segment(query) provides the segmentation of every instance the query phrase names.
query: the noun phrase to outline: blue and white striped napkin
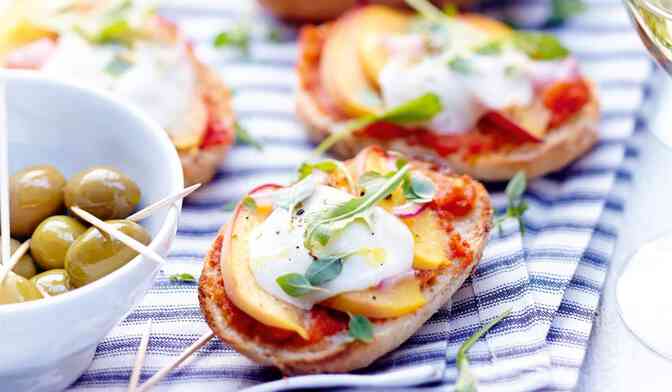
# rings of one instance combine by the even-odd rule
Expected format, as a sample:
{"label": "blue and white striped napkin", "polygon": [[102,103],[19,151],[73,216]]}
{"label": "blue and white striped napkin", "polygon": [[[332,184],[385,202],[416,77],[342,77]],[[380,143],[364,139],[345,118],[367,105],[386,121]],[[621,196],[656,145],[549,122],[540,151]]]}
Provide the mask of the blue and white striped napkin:
{"label": "blue and white striped napkin", "polygon": [[[567,169],[532,182],[526,195],[530,208],[525,217],[526,235],[522,239],[515,221],[506,223],[502,236],[495,232],[475,273],[454,296],[452,306],[441,311],[396,352],[378,361],[369,371],[373,371],[444,358],[447,343],[449,367],[443,389],[450,389],[456,378],[454,357],[460,344],[484,324],[511,306],[514,312],[475,345],[469,356],[482,391],[572,390],[576,384],[617,233],[627,191],[638,152],[630,143],[635,133],[646,127],[639,110],[651,90],[647,83],[652,67],[619,0],[590,0],[588,12],[553,30],[577,55],[585,72],[598,84],[603,110],[600,141],[591,153]],[[194,8],[194,2],[185,0],[163,10],[193,39],[199,57],[216,68],[235,91],[235,107],[244,126],[265,142],[263,153],[246,146],[237,146],[218,173],[216,180],[185,203],[177,239],[169,257],[170,262],[144,300],[99,346],[93,364],[71,390],[102,389],[119,392],[126,388],[139,340],[147,319],[153,319],[154,325],[142,378],[146,379],[209,329],[199,311],[196,285],[169,283],[167,276],[181,271],[199,275],[203,257],[220,226],[230,217],[222,207],[228,201],[237,200],[251,187],[266,182],[288,182],[295,177],[295,168],[308,157],[312,147],[294,115],[293,90],[296,81],[293,66],[297,51],[295,42],[273,43],[264,38],[267,19],[253,19],[256,37],[249,59],[228,50],[216,50],[210,45],[214,35],[247,17],[239,9],[254,2],[200,1],[201,5]],[[156,391],[220,391],[233,390],[280,377],[276,371],[256,365],[215,339],[186,365],[165,379]],[[504,12],[510,17],[548,4],[544,0],[527,0],[514,3],[515,10]],[[502,184],[488,184],[496,207],[501,211],[506,205]],[[491,2],[487,8],[496,12],[498,4],[510,2]]]}

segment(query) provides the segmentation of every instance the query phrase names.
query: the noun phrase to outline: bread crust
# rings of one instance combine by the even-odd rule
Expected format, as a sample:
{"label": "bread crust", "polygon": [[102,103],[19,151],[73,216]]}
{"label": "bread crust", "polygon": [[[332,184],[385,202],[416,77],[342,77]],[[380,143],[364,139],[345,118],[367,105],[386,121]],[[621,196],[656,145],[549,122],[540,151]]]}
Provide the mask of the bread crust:
{"label": "bread crust", "polygon": [[287,375],[313,373],[333,373],[346,372],[367,366],[383,355],[395,349],[411,336],[435,313],[446,303],[463,283],[480,259],[492,226],[492,207],[486,190],[481,184],[475,183],[477,196],[475,207],[468,216],[450,222],[474,252],[474,256],[470,263],[458,271],[442,270],[431,284],[423,288],[423,294],[430,301],[413,313],[403,316],[374,322],[374,341],[367,344],[349,341],[345,331],[322,339],[316,343],[298,347],[273,345],[257,340],[242,331],[235,328],[227,319],[227,311],[220,305],[222,296],[226,296],[221,273],[219,252],[223,241],[227,241],[228,226],[223,227],[213,245],[206,256],[199,286],[199,300],[204,317],[215,334],[245,356],[261,364],[275,366]]}
{"label": "bread crust", "polygon": [[215,71],[202,63],[192,55],[192,61],[196,70],[198,89],[205,102],[208,109],[211,124],[216,123],[223,129],[228,131],[228,141],[212,146],[183,150],[177,149],[182,164],[185,182],[187,186],[199,183],[207,183],[211,181],[220,165],[226,158],[235,138],[233,133],[235,119],[231,105],[231,96],[230,91]]}
{"label": "bread crust", "polygon": [[[529,178],[539,177],[567,166],[584,154],[597,142],[598,134],[597,129],[600,117],[599,103],[595,85],[588,80],[590,91],[590,101],[576,114],[562,126],[549,130],[542,143],[527,143],[511,150],[482,153],[467,160],[460,154],[441,156],[432,149],[418,145],[410,145],[403,139],[382,140],[359,135],[352,135],[339,141],[329,150],[340,159],[351,158],[363,149],[371,145],[379,145],[388,150],[395,150],[416,159],[446,165],[458,173],[464,173],[480,180],[491,181],[499,181],[511,179],[518,171],[524,171]],[[309,78],[310,65],[300,61],[299,76],[299,83],[296,96],[296,113],[306,126],[307,134],[312,142],[319,143],[329,136],[338,123],[343,121],[342,115],[336,116],[317,99],[307,86],[315,85],[316,81],[302,78]],[[332,23],[320,27],[322,35],[329,34]],[[309,51],[315,52],[320,45],[314,42],[308,42]],[[317,35],[306,35],[308,41]]]}

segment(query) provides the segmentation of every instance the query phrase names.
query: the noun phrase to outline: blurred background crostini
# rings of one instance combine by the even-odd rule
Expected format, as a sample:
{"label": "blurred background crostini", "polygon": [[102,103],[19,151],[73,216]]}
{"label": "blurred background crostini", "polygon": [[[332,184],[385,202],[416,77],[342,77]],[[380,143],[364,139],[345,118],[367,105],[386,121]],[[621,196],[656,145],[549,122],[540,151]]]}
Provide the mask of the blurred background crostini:
{"label": "blurred background crostini", "polygon": [[[329,20],[337,17],[344,12],[353,7],[362,4],[382,4],[401,7],[406,7],[406,0],[371,0],[367,1],[357,0],[335,0],[329,1],[321,0],[258,0],[261,5],[277,17],[290,21],[303,22],[313,22]],[[475,0],[432,0],[436,5],[441,6],[452,4],[460,6],[475,3]]]}

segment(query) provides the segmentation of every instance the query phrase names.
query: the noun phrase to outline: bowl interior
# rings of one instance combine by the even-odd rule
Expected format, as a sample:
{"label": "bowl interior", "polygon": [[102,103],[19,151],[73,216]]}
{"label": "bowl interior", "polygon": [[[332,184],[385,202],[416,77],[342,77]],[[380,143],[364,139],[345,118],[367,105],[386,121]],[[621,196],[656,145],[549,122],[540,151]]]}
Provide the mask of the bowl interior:
{"label": "bowl interior", "polygon": [[[143,116],[129,115],[127,107],[113,104],[103,97],[77,88],[66,88],[59,83],[28,76],[8,78],[7,86],[10,168],[11,174],[29,165],[48,164],[55,166],[68,178],[77,172],[96,165],[109,165],[117,168],[128,175],[140,186],[142,193],[141,206],[147,205],[181,189],[181,169],[174,164],[177,160],[172,146],[161,129],[158,136],[155,129],[158,125],[149,125]],[[157,235],[166,217],[167,209],[143,221],[143,225],[152,233],[153,237]]]}

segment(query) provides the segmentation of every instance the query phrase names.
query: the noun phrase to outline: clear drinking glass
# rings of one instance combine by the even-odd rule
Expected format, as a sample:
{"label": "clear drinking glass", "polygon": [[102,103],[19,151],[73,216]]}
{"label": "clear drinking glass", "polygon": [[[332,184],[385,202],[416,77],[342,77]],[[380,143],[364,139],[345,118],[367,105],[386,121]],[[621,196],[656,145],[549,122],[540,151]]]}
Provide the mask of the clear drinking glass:
{"label": "clear drinking glass", "polygon": [[[672,359],[672,292],[672,232],[640,247],[627,262],[618,280],[616,289],[617,301],[621,317],[626,325],[645,345],[668,359]],[[672,0],[623,0],[639,35],[650,53],[667,73],[672,75]],[[672,124],[668,127],[660,127],[651,130],[663,143],[672,148]],[[661,180],[672,180],[672,168],[660,167]],[[664,211],[672,209],[672,199],[668,205],[654,206]],[[651,219],[663,219],[659,216],[653,215]]]}

